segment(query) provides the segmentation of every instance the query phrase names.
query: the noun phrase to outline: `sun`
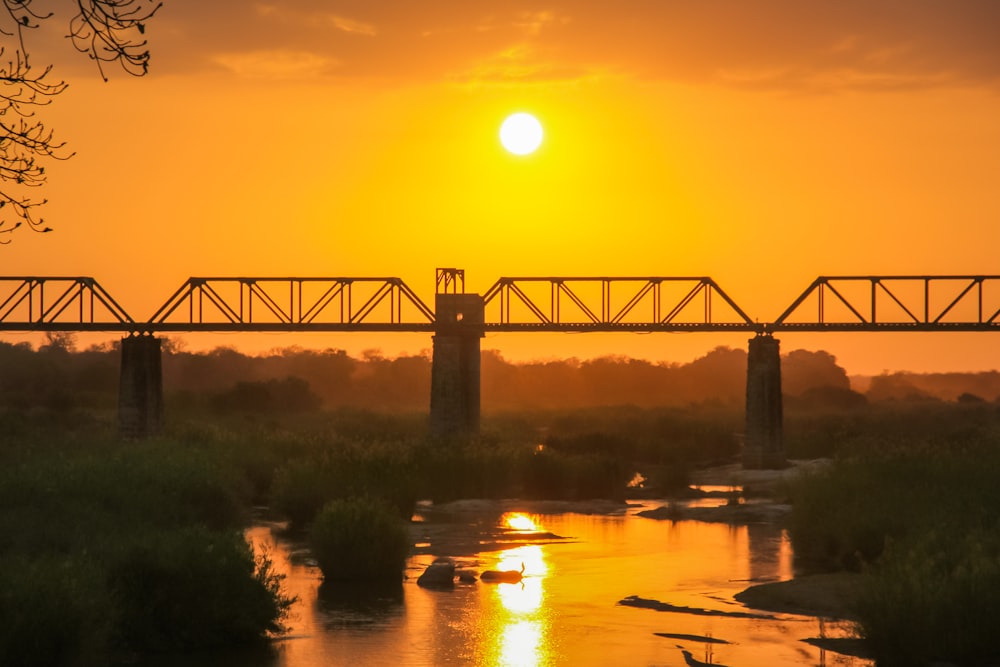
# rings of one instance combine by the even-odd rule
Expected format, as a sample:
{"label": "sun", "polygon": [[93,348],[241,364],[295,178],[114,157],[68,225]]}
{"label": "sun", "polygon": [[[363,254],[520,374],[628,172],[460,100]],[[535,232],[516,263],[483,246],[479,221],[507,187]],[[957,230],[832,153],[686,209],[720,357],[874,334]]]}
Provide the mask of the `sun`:
{"label": "sun", "polygon": [[538,149],[542,141],[544,132],[541,124],[536,117],[528,113],[520,112],[508,116],[503,122],[500,129],[500,141],[506,150],[516,155],[527,155]]}

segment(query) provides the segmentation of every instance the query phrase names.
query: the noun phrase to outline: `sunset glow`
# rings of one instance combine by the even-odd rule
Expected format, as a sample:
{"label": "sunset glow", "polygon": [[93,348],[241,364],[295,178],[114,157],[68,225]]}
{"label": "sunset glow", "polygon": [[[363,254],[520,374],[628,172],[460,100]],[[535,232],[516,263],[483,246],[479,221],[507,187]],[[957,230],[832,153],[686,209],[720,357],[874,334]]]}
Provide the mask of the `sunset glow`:
{"label": "sunset glow", "polygon": [[1000,121],[1000,0],[525,0],[172,2],[167,0],[6,0],[0,13],[0,305],[0,609],[10,618],[0,640],[2,665],[114,664],[120,662],[317,665],[728,665],[778,667],[1000,663],[995,624],[1000,544]]}
{"label": "sunset glow", "polygon": [[500,129],[500,141],[507,150],[516,155],[526,155],[534,152],[541,145],[543,137],[543,129],[538,119],[530,114],[521,112],[513,114],[505,119]]}
{"label": "sunset glow", "polygon": [[[993,178],[1000,170],[1000,99],[993,27],[999,19],[994,3],[919,3],[899,8],[893,20],[863,4],[788,7],[787,3],[563,3],[545,6],[444,2],[418,10],[398,1],[353,5],[333,14],[325,3],[299,0],[291,4],[245,3],[205,10],[185,3],[165,5],[146,30],[151,56],[149,75],[136,79],[110,70],[106,84],[86,59],[64,51],[61,31],[32,37],[72,86],[39,113],[76,156],[47,166],[44,218],[52,234],[21,233],[0,251],[6,275],[94,275],[134,318],[148,318],[189,275],[397,275],[432,302],[435,266],[459,266],[467,271],[466,291],[482,294],[501,275],[709,275],[757,321],[772,321],[819,274],[993,273],[1000,206]],[[986,370],[1000,367],[996,347],[986,335],[802,334],[788,334],[782,348],[827,349],[853,374],[896,370]],[[686,336],[489,334],[482,344],[514,360],[624,355],[685,363],[720,345],[744,347],[744,334],[704,334]],[[427,336],[331,334],[319,336],[179,334],[193,350],[228,345],[255,352],[290,346],[415,354],[431,345]],[[545,125],[544,139],[534,152],[516,156],[502,147],[498,134],[505,117],[527,111]],[[115,337],[91,333],[82,343]]]}

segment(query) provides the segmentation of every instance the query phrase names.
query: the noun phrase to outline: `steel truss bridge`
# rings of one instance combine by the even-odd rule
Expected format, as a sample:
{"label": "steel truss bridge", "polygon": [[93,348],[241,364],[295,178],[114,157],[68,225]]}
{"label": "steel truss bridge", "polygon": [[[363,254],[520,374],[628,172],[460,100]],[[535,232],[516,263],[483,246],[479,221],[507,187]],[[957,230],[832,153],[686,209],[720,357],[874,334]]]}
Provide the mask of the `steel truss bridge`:
{"label": "steel truss bridge", "polygon": [[[891,275],[883,276],[818,276],[774,321],[755,322],[713,279],[706,277],[503,277],[484,292],[485,332],[753,332],[758,333],[840,331],[1000,331],[1000,275]],[[136,319],[93,277],[0,276],[0,331],[119,332],[138,335],[171,332],[435,332],[435,312],[402,279],[394,277],[193,277],[184,282],[148,319]],[[436,294],[464,294],[464,270],[437,269]]]}

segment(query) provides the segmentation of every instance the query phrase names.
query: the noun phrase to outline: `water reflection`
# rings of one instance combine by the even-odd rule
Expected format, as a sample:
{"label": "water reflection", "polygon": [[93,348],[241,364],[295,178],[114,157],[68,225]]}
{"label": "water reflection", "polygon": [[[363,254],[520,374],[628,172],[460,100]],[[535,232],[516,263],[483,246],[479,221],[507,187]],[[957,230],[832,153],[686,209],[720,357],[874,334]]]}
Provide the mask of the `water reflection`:
{"label": "water reflection", "polygon": [[542,648],[543,634],[539,621],[524,620],[509,624],[502,632],[499,664],[504,666],[533,667],[543,663],[542,658]]}
{"label": "water reflection", "polygon": [[522,580],[517,583],[503,583],[496,585],[496,591],[504,608],[513,614],[526,614],[537,611],[542,605],[544,576],[547,572],[544,557],[544,552],[542,546],[526,546],[501,552],[500,569],[514,569],[524,566],[524,574]]}
{"label": "water reflection", "polygon": [[546,658],[551,652],[547,647],[546,612],[544,605],[544,586],[548,568],[545,557],[545,547],[538,545],[527,545],[502,551],[498,555],[497,568],[501,570],[515,570],[523,568],[523,579],[517,583],[502,583],[490,587],[501,605],[493,617],[494,627],[492,633],[498,643],[496,664],[504,665],[535,666],[552,662]]}
{"label": "water reflection", "polygon": [[520,531],[537,531],[539,528],[534,519],[529,515],[519,512],[508,512],[501,516],[501,524],[513,530]]}
{"label": "water reflection", "polygon": [[392,616],[397,616],[403,613],[404,594],[402,581],[390,582],[338,582],[323,582],[317,590],[316,607],[319,617],[323,619],[325,627],[377,624]]}
{"label": "water reflection", "polygon": [[[415,542],[432,528],[435,552],[419,551],[408,561],[406,582],[385,589],[320,585],[320,573],[302,554],[300,545],[279,540],[272,546],[275,566],[288,574],[287,590],[301,599],[293,609],[291,635],[277,643],[276,667],[314,667],[345,664],[429,665],[542,665],[685,664],[684,650],[696,658],[741,667],[848,665],[860,667],[871,663],[828,653],[802,641],[818,634],[837,635],[843,631],[828,624],[820,630],[815,619],[790,616],[771,621],[659,612],[616,604],[632,594],[680,605],[726,611],[739,610],[732,598],[751,578],[786,579],[792,576],[791,544],[786,533],[776,526],[732,526],[691,522],[656,521],[630,515],[524,514],[538,530],[569,536],[570,540],[483,551],[479,532],[509,525],[500,511],[438,520],[414,528]],[[431,591],[415,585],[416,576],[438,555],[454,556],[461,568],[519,570],[524,563],[524,578],[518,584],[457,583],[452,591]],[[267,527],[247,533],[256,544],[274,542]],[[718,645],[676,636],[712,637],[731,642]]]}

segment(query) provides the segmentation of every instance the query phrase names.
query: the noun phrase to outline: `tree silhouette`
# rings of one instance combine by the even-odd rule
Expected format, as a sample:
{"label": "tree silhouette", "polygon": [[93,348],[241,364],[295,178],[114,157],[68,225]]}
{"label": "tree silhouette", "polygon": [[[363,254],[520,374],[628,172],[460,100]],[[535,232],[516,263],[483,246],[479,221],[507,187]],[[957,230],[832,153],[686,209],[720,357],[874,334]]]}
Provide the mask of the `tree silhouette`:
{"label": "tree silhouette", "polygon": [[[0,244],[10,243],[10,234],[25,223],[38,233],[52,231],[36,213],[47,200],[35,198],[33,192],[46,182],[45,163],[50,159],[67,159],[73,155],[65,150],[65,142],[56,140],[53,132],[36,115],[37,110],[66,89],[67,82],[52,79],[52,64],[40,70],[33,68],[26,39],[29,32],[54,16],[53,12],[35,11],[32,0],[0,0],[0,38],[4,42],[0,49]],[[77,12],[70,22],[68,35],[77,50],[96,62],[100,74],[106,81],[105,65],[114,64],[129,74],[140,77],[147,72],[149,56],[144,37],[145,23],[155,15],[162,3],[156,0],[65,0],[75,6]]]}

